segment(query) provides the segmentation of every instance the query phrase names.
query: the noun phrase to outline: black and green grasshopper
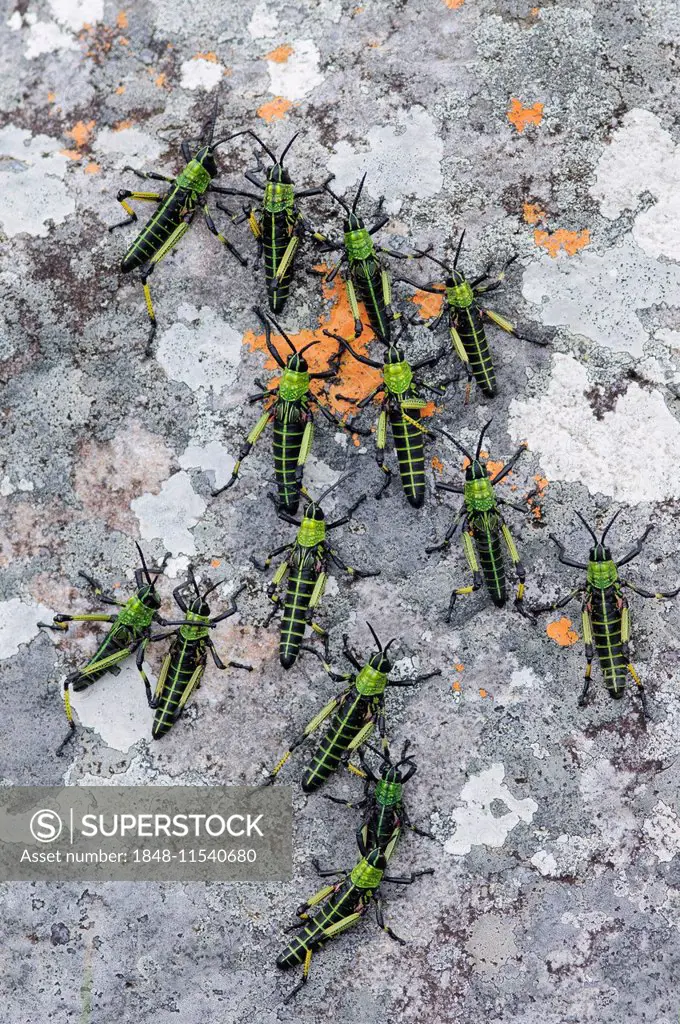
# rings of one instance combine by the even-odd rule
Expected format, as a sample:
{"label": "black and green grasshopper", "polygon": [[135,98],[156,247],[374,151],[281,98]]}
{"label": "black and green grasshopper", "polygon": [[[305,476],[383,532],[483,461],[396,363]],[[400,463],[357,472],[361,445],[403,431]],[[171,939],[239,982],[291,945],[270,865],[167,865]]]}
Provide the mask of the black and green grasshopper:
{"label": "black and green grasshopper", "polygon": [[[137,656],[137,667],[143,680],[149,705],[155,711],[152,729],[153,738],[158,739],[170,730],[181,715],[189,699],[201,683],[206,666],[209,652],[216,667],[222,671],[229,666],[252,672],[252,666],[232,661],[225,663],[221,660],[209,635],[211,629],[237,612],[236,598],[245,588],[245,584],[231,594],[229,607],[222,614],[212,617],[206,597],[225,581],[220,580],[210,586],[201,595],[192,566],[188,568],[188,581],[175,588],[172,595],[187,619],[172,625],[179,625],[179,629],[173,634],[174,638],[162,665],[153,697],[150,684],[143,667],[143,649],[139,649]],[[195,596],[190,598],[191,590]]]}
{"label": "black and green grasshopper", "polygon": [[384,852],[393,851],[404,827],[423,837],[434,838],[432,834],[412,824],[405,808],[403,798],[403,787],[415,774],[417,767],[412,755],[407,754],[410,741],[406,740],[400,758],[396,763],[392,762],[388,747],[379,752],[369,744],[365,746],[381,757],[380,775],[376,775],[368,764],[363,749],[358,752],[366,780],[363,799],[357,803],[348,803],[342,799],[328,794],[325,799],[351,808],[364,810],[363,819],[357,830],[357,841],[361,855],[366,856],[371,849],[378,848]]}
{"label": "black and green grasshopper", "polygon": [[[252,207],[246,210],[245,215],[258,246],[258,262],[264,252],[265,277],[269,306],[273,313],[281,313],[289,296],[297,250],[305,234],[324,240],[308,223],[297,208],[298,198],[323,194],[328,181],[332,180],[333,174],[321,185],[297,191],[282,161],[300,132],[294,134],[278,158],[252,130],[246,130],[272,159],[272,165],[267,169],[259,162],[254,170],[245,172],[246,180],[264,192],[262,196],[235,189],[222,189],[225,194],[249,198],[260,205],[259,214]],[[217,207],[230,214],[230,210],[217,202]],[[264,182],[258,175],[264,172],[266,176]]]}
{"label": "black and green grasshopper", "polygon": [[[363,329],[358,302],[364,303],[371,327],[376,337],[388,344],[391,337],[391,324],[397,318],[392,307],[392,297],[389,271],[380,257],[386,255],[397,259],[406,260],[420,257],[423,252],[415,252],[409,255],[387,247],[376,247],[371,236],[385,226],[389,219],[387,215],[381,216],[371,228],[366,228],[363,219],[355,212],[367,174],[363,175],[351,208],[326,185],[325,189],[347,214],[343,224],[344,238],[342,243],[327,238],[320,251],[344,250],[343,255],[325,278],[331,283],[343,264],[347,263],[346,289],[354,321],[355,336],[359,336]],[[320,239],[321,235],[317,232],[315,238]],[[380,200],[379,209],[383,206]]]}
{"label": "black and green grasshopper", "polygon": [[622,588],[627,588],[645,598],[661,600],[676,597],[680,592],[680,587],[668,592],[646,590],[618,576],[618,569],[632,561],[642,550],[642,545],[652,529],[651,523],[633,546],[623,557],[615,561],[605,543],[606,536],[619,514],[620,509],[612,518],[599,539],[580,513],[576,513],[594,541],[587,564],[566,554],[564,545],[551,533],[549,538],[557,545],[559,561],[566,565],[587,571],[586,583],[553,602],[530,608],[533,614],[562,608],[575,598],[581,598],[582,626],[586,657],[586,665],[583,688],[579,700],[581,706],[585,705],[591,678],[592,662],[596,653],[600,664],[606,689],[611,698],[619,699],[623,696],[628,673],[636,685],[645,715],[647,713],[644,686],[630,659],[630,610]]}
{"label": "black and green grasshopper", "polygon": [[[298,921],[287,930],[302,929],[301,933],[290,941],[276,961],[278,968],[287,969],[303,963],[302,979],[283,1001],[288,1002],[307,983],[313,954],[329,941],[356,924],[375,901],[377,925],[401,946],[407,943],[385,923],[379,889],[383,882],[410,886],[418,877],[435,873],[431,868],[413,872],[407,876],[390,876],[385,873],[392,849],[371,849],[350,872],[340,869],[322,870],[316,860],[312,861],[320,877],[341,876],[338,882],[325,886],[297,909]],[[307,912],[318,907],[317,912],[311,916]]]}
{"label": "black and green grasshopper", "polygon": [[[312,407],[316,407],[326,419],[337,427],[343,426],[310,390],[310,381],[314,379],[332,379],[336,372],[332,367],[325,372],[310,373],[303,353],[320,342],[314,340],[298,352],[289,337],[271,316],[267,316],[257,307],[253,307],[264,328],[267,347],[272,357],[283,371],[277,387],[270,390],[258,380],[254,381],[262,390],[248,399],[252,403],[261,401],[272,402],[248,435],[240,450],[238,460],[226,485],[212,492],[214,497],[235,484],[242,463],[268,425],[273,422],[274,471],[278,494],[277,510],[293,514],[298,510],[303,468],[311,449],[314,429]],[[284,339],[292,353],[285,362],[271,341],[271,324]]]}
{"label": "black and green grasshopper", "polygon": [[109,227],[109,232],[137,221],[137,215],[129,204],[129,200],[157,203],[158,208],[132,243],[122,260],[121,272],[125,274],[140,268],[146,306],[151,325],[146,350],[148,356],[157,328],[156,317],[149,290],[148,279],[159,262],[174,248],[189,229],[198,208],[202,210],[208,229],[243,266],[248,262],[218,230],[211,216],[207,200],[207,193],[219,193],[224,191],[210,182],[218,173],[214,151],[234,135],[213,142],[217,111],[217,101],[213,112],[202,133],[198,147],[192,156],[190,141],[181,143],[181,153],[187,165],[174,179],[153,171],[146,172],[127,166],[122,169],[131,171],[140,178],[167,182],[171,186],[165,194],[124,190],[119,191],[117,199],[129,216],[126,220]]}
{"label": "black and green grasshopper", "polygon": [[474,458],[458,441],[443,430],[439,430],[470,460],[465,472],[464,487],[443,483],[436,483],[436,489],[465,495],[457,516],[448,530],[443,541],[425,549],[428,554],[448,547],[459,523],[466,559],[473,576],[472,585],[453,589],[445,621],[450,621],[457,596],[472,593],[484,585],[493,603],[500,608],[507,600],[506,568],[501,541],[505,544],[518,581],[515,607],[526,617],[531,617],[523,605],[526,573],[511,533],[498,506],[504,505],[526,513],[527,508],[497,497],[494,488],[512,469],[527,446],[523,443],[501,470],[490,480],[486,466],[479,460],[484,436],[492,421],[488,421],[482,429]]}
{"label": "black and green grasshopper", "polygon": [[445,295],[441,311],[428,325],[431,330],[435,330],[444,317],[448,317],[449,332],[453,348],[462,363],[468,378],[465,402],[469,399],[471,383],[474,379],[485,397],[494,397],[497,393],[496,375],[484,324],[484,316],[506,332],[520,339],[544,346],[549,342],[518,333],[516,326],[496,311],[483,306],[477,301],[478,297],[499,287],[504,279],[506,269],[516,258],[509,259],[495,281],[489,281],[490,267],[481,275],[472,281],[468,281],[464,273],[456,268],[466,231],[462,231],[452,267],[425,252],[422,254],[444,269],[447,275],[443,287],[435,284],[421,285],[403,276],[396,279],[423,291]]}
{"label": "black and green grasshopper", "polygon": [[348,683],[346,688],[325,705],[293,742],[269,775],[265,784],[272,783],[295,749],[314,733],[330,718],[326,732],[303,773],[302,788],[305,792],[311,792],[319,788],[338,767],[343,760],[347,761],[354,751],[360,751],[375,728],[385,745],[385,688],[391,686],[414,686],[430,678],[441,674],[440,670],[421,675],[412,680],[396,681],[388,679],[392,666],[387,656],[392,640],[383,648],[372,626],[367,623],[378,647],[364,666],[348,645],[348,635],[343,635],[343,647],[345,655],[356,671],[340,674],[333,671],[331,667],[313,648],[302,645],[301,649],[313,653],[323,661],[326,672],[333,681]]}
{"label": "black and green grasshopper", "polygon": [[[326,539],[327,533],[349,522],[353,514],[367,496],[362,494],[344,515],[328,525],[321,505],[327,495],[347,479],[350,474],[346,474],[324,492],[317,502],[310,499],[304,510],[302,522],[283,512],[278,513],[284,520],[298,527],[295,540],[277,548],[269,554],[263,564],[253,561],[257,568],[265,572],[275,556],[285,551],[289,552],[276,571],[267,592],[275,606],[268,623],[278,607],[282,607],[279,650],[280,662],[288,670],[296,661],[304,635],[306,623],[309,622],[316,633],[324,637],[327,633],[310,618],[324,593],[330,561],[354,579],[379,575],[379,571],[358,570],[345,564]],[[286,595],[282,603],[276,592],[287,573],[288,575]]]}
{"label": "black and green grasshopper", "polygon": [[[114,613],[76,614],[55,614],[52,624],[38,623],[42,627],[58,631],[66,631],[70,622],[110,622],[111,627],[96,651],[84,665],[67,676],[64,682],[64,700],[69,732],[56,753],[60,753],[75,731],[69,693],[70,688],[77,692],[85,689],[107,672],[118,674],[120,663],[137,650],[143,658],[149,640],[154,639],[151,629],[154,622],[162,626],[171,624],[160,616],[161,599],[156,589],[156,583],[165,566],[148,568],[141,548],[136,544],[142,565],[134,573],[136,592],[124,603],[105,591],[98,581],[83,571],[78,572],[87,582],[101,602],[120,609]],[[156,573],[152,579],[151,572]]]}
{"label": "black and green grasshopper", "polygon": [[[375,497],[379,499],[389,486],[393,473],[385,463],[388,420],[391,429],[399,473],[406,498],[413,507],[421,507],[425,499],[425,437],[432,439],[436,436],[420,423],[421,411],[428,403],[419,391],[425,389],[440,397],[444,394],[447,381],[435,388],[413,375],[421,368],[435,365],[445,355],[444,350],[410,365],[400,347],[393,343],[388,346],[383,363],[358,354],[344,338],[325,329],[325,334],[336,339],[358,362],[382,370],[383,382],[358,403],[357,409],[365,408],[378,395],[383,394],[376,432],[376,460],[386,478]],[[350,421],[347,428],[356,429]]]}

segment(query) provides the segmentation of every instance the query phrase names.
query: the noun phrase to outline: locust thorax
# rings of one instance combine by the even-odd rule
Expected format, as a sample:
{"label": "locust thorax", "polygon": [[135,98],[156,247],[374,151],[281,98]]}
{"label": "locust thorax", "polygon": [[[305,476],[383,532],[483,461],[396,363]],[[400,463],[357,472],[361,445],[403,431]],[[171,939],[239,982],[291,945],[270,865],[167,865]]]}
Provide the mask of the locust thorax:
{"label": "locust thorax", "polygon": [[305,508],[301,525],[298,529],[297,538],[297,542],[301,547],[312,548],[324,541],[326,536],[326,530],[325,517],[321,506],[314,502],[309,502]]}
{"label": "locust thorax", "polygon": [[[403,784],[399,781],[393,781],[383,778],[376,783],[374,790],[376,802],[385,807],[390,807],[398,805],[402,802],[403,796]],[[391,771],[398,774],[397,770],[392,767]]]}
{"label": "locust thorax", "polygon": [[387,864],[387,860],[384,853],[379,849],[374,849],[353,868],[350,875],[351,882],[358,888],[369,890],[374,890],[379,887]]}
{"label": "locust thorax", "polygon": [[383,367],[383,378],[388,392],[399,395],[404,394],[411,386],[413,379],[413,373],[409,363],[407,362],[401,349],[395,345],[390,345],[388,349]]}
{"label": "locust thorax", "polygon": [[355,687],[358,693],[364,696],[373,696],[383,694],[387,685],[388,677],[386,673],[377,669],[372,665],[373,659],[366,665],[361,668],[355,679]]}
{"label": "locust thorax", "polygon": [[587,572],[588,585],[596,589],[606,589],[618,582],[618,574],[616,563],[611,559],[610,550],[599,544],[595,548],[591,548]]}
{"label": "locust thorax", "polygon": [[486,467],[476,459],[467,467],[464,488],[464,500],[469,511],[478,512],[483,512],[495,507],[496,503],[495,494]]}
{"label": "locust thorax", "polygon": [[354,213],[350,213],[343,223],[345,250],[350,261],[367,259],[375,253],[373,241],[368,231],[365,227],[363,219]]}
{"label": "locust thorax", "polygon": [[189,190],[197,194],[204,194],[211,180],[217,173],[217,169],[213,151],[208,147],[203,147],[178,175],[175,180],[176,185],[181,188]]}
{"label": "locust thorax", "polygon": [[201,598],[196,598],[189,603],[185,617],[185,619],[192,624],[180,626],[180,633],[183,639],[192,640],[197,640],[202,639],[208,636],[210,631],[210,609],[207,603]]}
{"label": "locust thorax", "polygon": [[[292,210],[295,200],[294,188],[286,171],[282,169],[278,165],[274,165],[269,171],[266,183],[263,201],[264,209],[268,212],[274,214],[288,210]],[[282,174],[278,177],[273,176],[278,167]]]}
{"label": "locust thorax", "polygon": [[118,623],[126,625],[135,625],[140,628],[148,627],[153,620],[155,612],[160,608],[161,600],[155,589],[151,586],[145,586],[127,600],[118,615]]}
{"label": "locust thorax", "polygon": [[289,357],[285,368],[280,379],[278,389],[280,398],[285,401],[295,401],[303,397],[309,391],[310,377],[306,360],[297,353]]}
{"label": "locust thorax", "polygon": [[463,274],[459,271],[453,270],[451,274],[446,280],[445,284],[446,292],[446,300],[449,305],[453,307],[462,309],[470,307],[474,301],[474,294],[471,286]]}

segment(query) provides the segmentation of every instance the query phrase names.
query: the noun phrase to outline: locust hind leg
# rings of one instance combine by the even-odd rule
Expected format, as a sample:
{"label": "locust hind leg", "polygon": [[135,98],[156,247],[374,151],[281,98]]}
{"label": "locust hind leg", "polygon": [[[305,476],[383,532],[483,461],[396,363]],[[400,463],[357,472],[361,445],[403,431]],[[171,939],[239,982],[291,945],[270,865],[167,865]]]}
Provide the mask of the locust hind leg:
{"label": "locust hind leg", "polygon": [[649,718],[645,689],[639,674],[630,660],[630,652],[629,648],[630,638],[630,613],[627,601],[622,594],[620,599],[621,611],[621,634],[622,650],[627,662],[627,670],[636,685],[640,699],[643,715],[645,719]]}
{"label": "locust hind leg", "polygon": [[523,616],[533,622],[536,621],[527,610],[524,605],[524,598],[526,578],[526,570],[521,560],[513,537],[506,523],[502,521],[501,531],[513,566],[518,580],[518,587],[515,599],[515,607]]}
{"label": "locust hind leg", "polygon": [[582,691],[577,704],[581,707],[586,706],[588,692],[591,680],[592,664],[594,653],[592,623],[590,615],[590,608],[588,599],[583,601],[582,610],[582,628],[585,648],[586,660],[586,668],[584,674],[584,681]]}
{"label": "locust hind leg", "polygon": [[64,738],[56,749],[56,755],[61,757],[66,746],[74,738],[76,729],[71,706],[69,688],[72,681],[78,674],[76,671],[65,678],[63,686],[63,693],[64,707],[69,729],[69,730]]}
{"label": "locust hind leg", "polygon": [[244,267],[248,265],[248,261],[226,238],[217,228],[213,221],[207,202],[203,206],[203,211],[206,224],[209,230]]}
{"label": "locust hind leg", "polygon": [[473,575],[473,581],[471,585],[457,588],[452,591],[448,609],[445,619],[446,622],[450,622],[456,600],[459,595],[468,595],[480,589],[483,583],[483,578],[474,547],[472,536],[468,530],[464,529],[461,536],[465,554],[468,565]]}
{"label": "locust hind leg", "polygon": [[127,226],[138,220],[137,214],[126,200],[161,203],[165,197],[159,194],[150,192],[137,192],[129,190],[119,190],[117,200],[129,216],[125,220],[109,226],[107,231],[112,232],[118,228]]}
{"label": "locust hind leg", "polygon": [[376,432],[376,450],[375,455],[376,461],[385,478],[380,488],[375,495],[376,500],[380,500],[382,496],[388,489],[391,483],[393,474],[391,469],[385,465],[385,452],[387,436],[387,409],[383,408],[379,416]]}

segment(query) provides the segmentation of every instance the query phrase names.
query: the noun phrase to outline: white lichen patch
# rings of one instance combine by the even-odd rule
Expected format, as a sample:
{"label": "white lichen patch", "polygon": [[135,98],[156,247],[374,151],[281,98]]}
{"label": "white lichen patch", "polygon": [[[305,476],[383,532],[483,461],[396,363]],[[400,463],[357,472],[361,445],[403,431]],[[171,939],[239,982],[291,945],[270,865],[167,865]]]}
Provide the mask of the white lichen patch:
{"label": "white lichen patch", "polygon": [[157,360],[170,379],[184,383],[193,391],[204,389],[219,393],[232,387],[235,381],[237,367],[241,358],[242,340],[241,335],[209,307],[201,307],[200,311],[190,305],[183,305],[178,312],[185,322],[179,321],[163,332],[158,343]]}
{"label": "white lichen patch", "polygon": [[75,202],[63,181],[69,160],[58,151],[63,148],[63,142],[44,135],[32,137],[29,131],[8,124],[0,130],[0,188],[3,196],[0,206],[0,227],[8,238],[23,232],[40,237],[47,236],[50,225],[62,224],[75,210]]}
{"label": "white lichen patch", "polygon": [[[122,666],[119,675],[107,673],[86,690],[71,693],[71,702],[78,720],[83,727],[94,729],[108,746],[126,753],[138,740],[150,738],[153,712],[149,709],[142,680],[136,666],[134,657],[130,657]],[[145,669],[153,690],[156,679],[146,662]]]}
{"label": "white lichen patch", "polygon": [[267,66],[270,78],[270,91],[275,95],[291,101],[302,100],[323,82],[323,76],[319,71],[320,55],[317,45],[309,39],[291,41],[290,46],[292,51],[285,59],[267,60]]}
{"label": "white lichen patch", "polygon": [[4,602],[0,602],[0,661],[14,656],[18,651],[20,646],[28,643],[40,633],[39,621],[51,623],[54,612],[41,604],[29,603],[23,601],[18,598],[13,598]]}
{"label": "white lichen patch", "polygon": [[594,841],[577,836],[561,834],[547,848],[539,849],[531,858],[531,862],[544,877],[581,877],[586,869],[589,857],[596,846]]}
{"label": "white lichen patch", "polygon": [[[635,383],[630,384],[625,394],[618,397],[613,411],[604,411],[601,419],[596,418],[585,394],[592,386],[585,368],[569,355],[556,353],[553,357],[553,372],[544,394],[524,401],[512,400],[509,411],[509,432],[515,443],[527,438],[530,450],[539,456],[542,471],[550,480],[582,483],[592,494],[603,493],[628,504],[657,501],[680,497],[680,477],[677,472],[680,455],[680,426],[667,408],[660,392],[644,390]],[[651,475],[649,471],[650,452],[654,452],[655,470]]]}
{"label": "white lichen patch", "polygon": [[204,445],[189,445],[179,459],[179,465],[184,469],[198,468],[204,471],[212,471],[215,488],[220,488],[228,482],[235,464],[235,458],[217,441],[212,441]]}
{"label": "white lichen patch", "polygon": [[663,128],[657,115],[637,107],[625,114],[621,127],[613,134],[611,142],[604,150],[597,165],[597,180],[589,191],[600,203],[601,214],[612,221],[626,211],[634,211],[639,208],[642,193],[651,193],[655,201],[635,216],[633,235],[638,245],[648,254],[655,257],[662,255],[680,261],[680,194],[678,190],[680,175],[680,145],[676,145],[671,135]]}
{"label": "white lichen patch", "polygon": [[25,55],[27,59],[34,59],[46,53],[77,49],[77,43],[71,34],[52,21],[28,21],[27,30]]}
{"label": "white lichen patch", "polygon": [[[502,847],[509,833],[521,821],[530,823],[539,806],[532,798],[516,799],[504,783],[504,764],[494,763],[490,768],[470,777],[461,791],[460,798],[467,805],[453,811],[451,818],[456,827],[455,833],[444,845],[446,852],[459,856],[469,853],[473,846],[484,845],[492,847]],[[496,800],[505,804],[508,812],[497,816],[490,807]]]}
{"label": "white lichen patch", "polygon": [[248,31],[252,38],[256,39],[275,38],[279,31],[279,24],[278,17],[272,13],[272,6],[269,0],[260,0],[253,11],[248,26]]}
{"label": "white lichen patch", "polygon": [[56,21],[74,31],[78,31],[85,23],[90,24],[102,20],[104,13],[104,5],[103,0],[49,0],[49,6]]}
{"label": "white lichen patch", "polygon": [[675,810],[663,801],[659,801],[654,807],[652,815],[644,820],[643,830],[647,838],[650,849],[660,862],[669,863],[680,851],[680,821]]}
{"label": "white lichen patch", "polygon": [[180,69],[181,73],[180,88],[192,90],[201,89],[209,91],[215,88],[223,78],[224,68],[219,62],[209,60],[203,57],[195,57],[182,63]]}
{"label": "white lichen patch", "polygon": [[555,259],[545,255],[535,261],[525,270],[523,280],[523,295],[530,302],[540,305],[539,317],[544,324],[566,327],[598,344],[616,351],[625,351],[641,357],[648,334],[636,312],[657,305],[680,306],[680,267],[661,263],[645,254],[630,235],[623,242],[600,255],[588,249],[574,256],[560,255]]}
{"label": "white lichen patch", "polygon": [[92,144],[92,148],[96,153],[113,158],[112,162],[116,167],[121,167],[127,164],[148,169],[158,169],[156,165],[160,157],[163,147],[159,139],[135,126],[129,126],[119,130],[106,128],[97,135]]}
{"label": "white lichen patch", "polygon": [[443,184],[441,165],[443,154],[443,143],[437,132],[437,126],[431,114],[421,106],[415,106],[409,109],[394,113],[389,124],[373,126],[366,134],[367,149],[357,151],[346,141],[339,142],[328,162],[328,170],[336,175],[335,189],[341,193],[357,183],[365,171],[369,172],[366,180],[365,191],[376,199],[383,195],[387,197],[384,209],[395,214],[406,197],[425,198],[439,194]]}
{"label": "white lichen patch", "polygon": [[206,502],[194,492],[188,473],[182,471],[175,474],[164,483],[159,494],[145,493],[139,498],[132,501],[130,507],[138,518],[141,537],[145,540],[161,539],[165,550],[170,551],[172,555],[194,555],[196,551],[194,539],[190,531],[196,526],[206,509]]}

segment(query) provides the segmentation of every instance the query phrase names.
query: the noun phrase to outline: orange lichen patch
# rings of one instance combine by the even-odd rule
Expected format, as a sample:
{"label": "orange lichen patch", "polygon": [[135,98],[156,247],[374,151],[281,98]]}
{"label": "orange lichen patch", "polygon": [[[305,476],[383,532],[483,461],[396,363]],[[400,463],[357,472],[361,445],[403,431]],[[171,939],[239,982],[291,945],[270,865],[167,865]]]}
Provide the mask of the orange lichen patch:
{"label": "orange lichen patch", "polygon": [[452,686],[452,690],[455,692],[459,693],[461,690],[461,686],[460,682],[456,680],[456,681],[453,682]]}
{"label": "orange lichen patch", "polygon": [[161,73],[154,79],[154,83],[158,88],[162,88],[166,86],[167,77],[165,73]]}
{"label": "orange lichen patch", "polygon": [[417,290],[410,299],[418,308],[423,318],[429,319],[438,315],[441,310],[443,296],[428,292]]}
{"label": "orange lichen patch", "polygon": [[542,520],[542,510],[541,503],[545,495],[545,491],[549,483],[548,479],[538,474],[534,476],[535,486],[535,494],[527,499],[530,508],[533,516],[537,520]]}
{"label": "orange lichen patch", "polygon": [[533,17],[537,17],[539,15],[540,11],[540,7],[534,7],[530,9],[530,13]]}
{"label": "orange lichen patch", "polygon": [[533,203],[525,202],[523,205],[523,218],[526,223],[533,225],[545,222],[546,214],[542,207],[537,203]]}
{"label": "orange lichen patch", "polygon": [[215,558],[211,560],[211,567],[216,568],[218,568],[221,564],[221,560],[216,558]]}
{"label": "orange lichen patch", "polygon": [[443,472],[443,464],[438,457],[434,456],[431,460],[431,463],[435,471],[440,474]]}
{"label": "orange lichen patch", "polygon": [[461,672],[464,670],[464,664],[462,663],[455,663],[454,667],[455,667],[456,671]]}
{"label": "orange lichen patch", "polygon": [[65,132],[68,137],[72,139],[78,149],[84,148],[88,143],[91,135],[96,123],[95,120],[90,120],[89,122],[79,121],[70,129]]}
{"label": "orange lichen patch", "polygon": [[452,9],[458,9],[462,7],[464,3],[464,0],[444,0],[444,4],[447,8]]}
{"label": "orange lichen patch", "polygon": [[118,39],[118,43],[123,46],[127,46],[129,45],[129,41],[126,37],[121,37]]}
{"label": "orange lichen patch", "polygon": [[561,249],[569,255],[573,255],[590,244],[590,232],[587,228],[579,232],[560,229],[552,232],[536,229],[534,233],[535,244],[546,249],[552,258],[556,258]]}
{"label": "orange lichen patch", "polygon": [[126,29],[128,26],[128,18],[126,12],[120,11],[117,16],[116,21],[117,27],[121,29]]}
{"label": "orange lichen patch", "polygon": [[509,107],[507,113],[507,118],[519,133],[523,133],[526,128],[530,125],[538,125],[542,122],[544,104],[540,102],[536,102],[530,107],[524,107],[520,100],[515,98],[511,98]]}
{"label": "orange lichen patch", "polygon": [[101,165],[94,161],[90,161],[84,168],[84,173],[92,175],[101,172]]}
{"label": "orange lichen patch", "polygon": [[116,95],[122,95],[125,91],[126,88],[125,85],[121,85],[114,90],[114,91]]}
{"label": "orange lichen patch", "polygon": [[[492,478],[503,469],[504,463],[500,461],[487,460],[486,467],[488,471],[491,478]],[[502,482],[502,483],[509,479],[510,476],[512,476],[512,469]]]}
{"label": "orange lichen patch", "polygon": [[[327,368],[328,360],[337,353],[336,340],[323,336],[322,329],[327,329],[349,339],[353,337],[353,318],[343,283],[338,276],[331,284],[322,282],[323,296],[331,302],[329,311],[319,317],[319,326],[314,330],[305,329],[289,336],[297,349],[314,340],[318,340],[320,344],[309,350],[309,363],[311,372],[322,371]],[[342,359],[337,381],[332,384],[328,392],[328,405],[339,415],[344,415],[348,410],[347,402],[338,397],[338,393],[355,402],[362,398],[382,381],[380,371],[363,365],[346,354]],[[247,331],[242,341],[249,349],[267,352],[264,368],[271,370],[279,369],[266,348],[265,335]],[[366,326],[359,338],[351,343],[359,354],[366,355],[369,342],[375,339],[372,331]],[[288,350],[280,336],[273,334],[273,340],[285,359]],[[311,391],[318,395],[324,391],[324,381],[311,381]],[[276,386],[276,381],[270,381],[270,388]]]}
{"label": "orange lichen patch", "polygon": [[267,60],[277,63],[285,63],[294,52],[294,48],[288,44],[281,44],[265,56]]}
{"label": "orange lichen patch", "polygon": [[479,694],[483,699],[488,697],[489,699],[493,700],[493,695],[491,694],[483,688],[479,688]]}
{"label": "orange lichen patch", "polygon": [[48,91],[47,95],[47,99],[49,103],[54,103],[56,99],[56,95],[53,91]]}
{"label": "orange lichen patch", "polygon": [[209,51],[211,52],[197,52],[192,59],[202,59],[206,61],[214,63],[218,63],[218,59],[215,52]]}
{"label": "orange lichen patch", "polygon": [[60,151],[60,155],[67,157],[68,159],[78,161],[82,159],[82,154],[76,150],[71,150],[65,149]]}
{"label": "orange lichen patch", "polygon": [[559,645],[563,647],[573,646],[579,640],[579,636],[572,628],[572,623],[570,619],[563,617],[546,625],[546,632],[549,637]]}
{"label": "orange lichen patch", "polygon": [[430,417],[435,414],[435,412],[439,411],[437,407],[434,402],[428,402],[420,411],[422,417]]}
{"label": "orange lichen patch", "polygon": [[260,106],[257,111],[258,116],[268,123],[284,118],[288,111],[293,106],[292,101],[278,96]]}
{"label": "orange lichen patch", "polygon": [[134,121],[130,119],[121,121],[113,126],[113,130],[117,132],[122,131],[131,127],[134,125]]}
{"label": "orange lichen patch", "polygon": [[358,434],[354,433],[352,435],[352,439],[354,446],[358,448],[361,447],[362,442],[360,437]]}

